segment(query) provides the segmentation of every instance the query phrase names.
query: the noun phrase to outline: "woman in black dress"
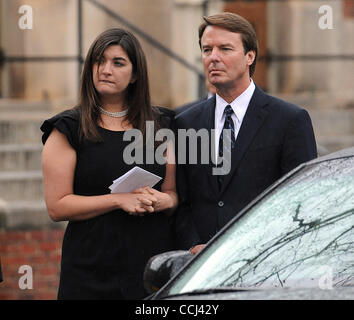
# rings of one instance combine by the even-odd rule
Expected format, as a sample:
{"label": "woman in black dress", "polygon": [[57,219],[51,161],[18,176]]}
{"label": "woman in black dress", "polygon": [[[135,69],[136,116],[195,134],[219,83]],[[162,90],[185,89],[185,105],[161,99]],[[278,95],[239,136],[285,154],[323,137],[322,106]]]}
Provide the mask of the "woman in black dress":
{"label": "woman in black dress", "polygon": [[[69,221],[63,240],[60,283],[58,295],[58,299],[139,299],[146,296],[143,285],[143,270],[148,259],[153,255],[173,249],[173,236],[171,222],[171,213],[177,205],[177,198],[175,186],[175,167],[172,161],[163,164],[147,161],[145,144],[148,138],[154,135],[146,129],[148,121],[153,124],[155,132],[159,129],[169,128],[173,125],[174,111],[164,108],[151,106],[150,100],[146,60],[138,40],[130,32],[116,28],[107,30],[97,37],[88,52],[83,70],[79,105],[74,108],[63,112],[44,122],[42,126],[44,147],[42,157],[42,163],[45,198],[49,215],[55,221]],[[163,178],[156,186],[137,189],[130,193],[112,194],[109,188],[113,181],[137,165]],[[142,134],[144,145],[137,143],[137,152],[143,151],[144,159],[143,163],[130,163],[124,156],[124,149],[133,142],[123,139],[124,133],[137,128]]]}

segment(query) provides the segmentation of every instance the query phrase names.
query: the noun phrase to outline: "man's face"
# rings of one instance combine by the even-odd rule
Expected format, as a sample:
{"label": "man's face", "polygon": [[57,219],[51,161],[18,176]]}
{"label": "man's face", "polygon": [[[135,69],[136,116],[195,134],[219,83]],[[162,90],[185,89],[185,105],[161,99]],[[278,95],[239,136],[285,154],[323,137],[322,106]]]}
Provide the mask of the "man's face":
{"label": "man's face", "polygon": [[243,45],[241,35],[216,26],[207,26],[205,29],[201,39],[202,55],[202,59],[204,66],[205,73],[210,83],[219,89],[235,88],[249,82],[249,66],[253,63],[255,56],[254,50],[245,54]]}

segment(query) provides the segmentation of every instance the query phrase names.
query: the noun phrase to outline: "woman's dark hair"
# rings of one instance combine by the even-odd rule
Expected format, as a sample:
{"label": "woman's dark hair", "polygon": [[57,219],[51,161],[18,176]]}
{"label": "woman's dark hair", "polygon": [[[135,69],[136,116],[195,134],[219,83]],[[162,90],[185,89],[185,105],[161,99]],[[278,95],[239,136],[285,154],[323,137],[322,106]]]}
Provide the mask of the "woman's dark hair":
{"label": "woman's dark hair", "polygon": [[125,104],[129,109],[127,116],[127,120],[131,123],[133,127],[140,130],[145,137],[146,125],[146,121],[155,121],[156,124],[154,113],[151,106],[146,57],[137,38],[131,32],[118,28],[113,28],[105,31],[98,36],[92,44],[87,54],[85,61],[81,78],[80,97],[79,105],[76,107],[81,109],[80,137],[93,141],[100,141],[101,139],[97,129],[97,124],[100,117],[98,106],[102,106],[100,96],[94,85],[93,78],[93,65],[101,60],[106,49],[113,45],[118,45],[122,47],[128,56],[132,64],[132,72],[136,80],[127,87],[125,98]]}
{"label": "woman's dark hair", "polygon": [[204,21],[199,28],[199,44],[201,48],[201,39],[205,29],[208,25],[220,27],[232,32],[241,34],[241,36],[245,54],[250,51],[255,51],[255,57],[254,61],[250,67],[250,77],[252,77],[255,71],[256,63],[258,52],[258,47],[257,36],[255,31],[252,25],[244,18],[239,15],[232,13],[226,12],[222,12],[224,13],[217,14],[207,17],[203,17]]}

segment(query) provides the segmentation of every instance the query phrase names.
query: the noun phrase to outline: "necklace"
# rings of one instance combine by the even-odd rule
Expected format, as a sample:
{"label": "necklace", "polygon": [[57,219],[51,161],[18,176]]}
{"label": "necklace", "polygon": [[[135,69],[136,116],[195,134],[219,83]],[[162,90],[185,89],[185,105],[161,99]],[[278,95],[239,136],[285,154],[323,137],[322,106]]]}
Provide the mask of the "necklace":
{"label": "necklace", "polygon": [[128,108],[122,111],[118,112],[111,112],[107,111],[101,107],[99,105],[98,108],[100,111],[102,113],[108,116],[117,118],[125,116],[128,114]]}

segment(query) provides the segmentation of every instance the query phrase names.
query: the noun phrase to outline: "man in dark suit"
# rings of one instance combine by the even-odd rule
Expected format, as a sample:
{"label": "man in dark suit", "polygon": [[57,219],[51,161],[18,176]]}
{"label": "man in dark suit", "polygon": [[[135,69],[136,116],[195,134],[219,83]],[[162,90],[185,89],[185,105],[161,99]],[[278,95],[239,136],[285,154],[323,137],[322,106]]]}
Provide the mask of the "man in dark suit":
{"label": "man in dark suit", "polygon": [[[178,247],[182,249],[190,249],[192,253],[196,253],[230,220],[253,199],[279,178],[300,164],[317,157],[316,144],[310,117],[305,110],[267,94],[255,85],[251,78],[254,73],[258,49],[255,31],[248,21],[238,15],[230,13],[223,13],[204,18],[204,22],[199,29],[199,39],[205,73],[210,83],[216,87],[216,96],[197,105],[176,116],[176,126],[178,130],[207,130],[211,137],[208,145],[200,139],[197,145],[190,149],[190,140],[183,145],[178,144],[178,152],[185,148],[187,162],[179,161],[177,167],[177,184],[180,204],[176,214],[176,230]],[[225,153],[229,150],[231,165],[226,175],[215,175],[216,156],[207,163],[200,162],[200,154],[209,147],[222,161],[222,166],[226,162]],[[197,164],[188,163],[189,154],[194,150],[199,154]],[[224,134],[224,129],[228,129],[231,135]],[[224,144],[231,147],[225,149]],[[210,135],[214,130],[215,136]]]}

